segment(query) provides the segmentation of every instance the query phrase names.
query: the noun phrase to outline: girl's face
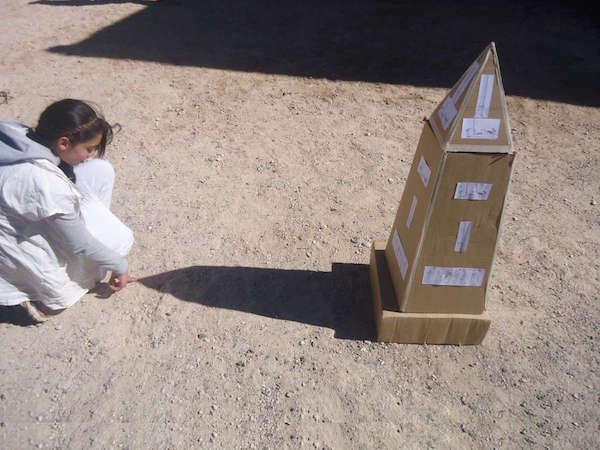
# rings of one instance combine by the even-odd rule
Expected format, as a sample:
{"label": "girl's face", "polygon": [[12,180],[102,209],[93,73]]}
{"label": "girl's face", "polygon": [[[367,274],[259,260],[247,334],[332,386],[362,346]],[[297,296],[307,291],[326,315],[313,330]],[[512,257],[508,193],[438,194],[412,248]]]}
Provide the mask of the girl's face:
{"label": "girl's face", "polygon": [[95,156],[102,140],[102,135],[100,132],[97,136],[89,140],[78,143],[73,145],[68,137],[60,137],[57,142],[57,154],[61,160],[72,166],[75,166]]}

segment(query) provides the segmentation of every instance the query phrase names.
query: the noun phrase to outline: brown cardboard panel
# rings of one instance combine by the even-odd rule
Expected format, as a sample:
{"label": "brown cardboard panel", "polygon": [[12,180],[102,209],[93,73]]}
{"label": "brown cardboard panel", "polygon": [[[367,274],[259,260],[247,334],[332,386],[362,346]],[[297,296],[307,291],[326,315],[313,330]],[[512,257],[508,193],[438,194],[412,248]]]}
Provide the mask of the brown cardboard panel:
{"label": "brown cardboard panel", "polygon": [[[449,151],[456,146],[461,146],[461,151],[469,151],[469,147],[482,146],[491,148],[487,152],[494,152],[494,146],[509,146],[511,143],[507,126],[507,117],[504,94],[501,84],[500,72],[496,65],[496,59],[493,57],[489,57],[481,73],[474,79],[473,88],[470,96],[465,99],[465,103],[462,114],[457,115],[455,130],[449,141]],[[482,75],[494,75],[494,82],[488,119],[500,119],[500,127],[497,139],[462,139],[463,118],[475,118],[476,107]]]}
{"label": "brown cardboard panel", "polygon": [[[451,139],[454,128],[454,123],[458,120],[462,120],[460,116],[460,111],[464,102],[472,95],[472,87],[487,60],[493,59],[491,56],[493,46],[490,44],[465,71],[461,77],[434,111],[429,120],[437,137],[441,147],[445,149],[447,144]],[[451,102],[456,110],[456,115],[445,129],[440,118],[440,110],[443,109],[447,101]],[[471,67],[476,68],[474,72],[469,71]],[[462,89],[462,94],[456,91]],[[462,80],[467,82],[466,86]]]}
{"label": "brown cardboard panel", "polygon": [[402,313],[398,311],[393,285],[386,261],[383,242],[374,242],[371,251],[371,265],[370,269],[373,302],[376,319],[378,339],[380,341],[402,343],[466,345],[477,345],[481,343],[487,332],[491,322],[487,315],[483,314],[477,315],[453,314]]}
{"label": "brown cardboard panel", "polygon": [[[485,298],[487,283],[491,268],[491,259],[482,259],[478,261],[471,261],[470,265],[458,266],[449,258],[437,258],[423,259],[416,270],[413,286],[414,292],[410,293],[409,301],[406,305],[405,312],[432,312],[466,314],[481,314],[485,309]],[[485,275],[480,286],[448,286],[426,285],[422,283],[426,266],[443,267],[462,267],[485,270]]]}
{"label": "brown cardboard panel", "polygon": [[[440,178],[439,185],[428,228],[425,243],[422,254],[427,255],[441,254],[432,247],[436,244],[427,238],[440,239],[456,237],[460,221],[471,221],[473,225],[469,241],[481,245],[489,245],[492,250],[495,243],[514,158],[514,154],[473,154],[451,153],[447,156],[443,173]],[[466,200],[454,199],[457,185],[462,182],[481,183],[492,184],[488,200]],[[472,252],[468,250],[463,256],[468,256]],[[442,254],[452,253],[450,248]],[[431,243],[431,248],[426,244]],[[477,257],[482,253],[476,253]]]}
{"label": "brown cardboard panel", "polygon": [[[440,180],[432,218],[436,220],[430,225],[437,232],[443,233],[447,226],[442,219],[447,218],[461,220],[466,217],[478,221],[478,226],[489,226],[497,229],[498,212],[501,211],[509,181],[515,154],[469,154],[455,153],[448,154],[444,172]],[[492,184],[487,200],[467,200],[455,198],[457,184],[463,182]]]}
{"label": "brown cardboard panel", "polygon": [[[406,183],[386,249],[386,255],[391,272],[397,296],[399,300],[404,297],[406,286],[422,235],[426,216],[429,209],[434,188],[436,184],[443,154],[428,122],[424,122],[421,136]],[[405,280],[401,274],[400,267],[397,261],[393,245],[393,238],[397,230],[408,260],[408,269]],[[423,182],[417,170],[422,157],[431,171],[427,187]],[[414,195],[417,201],[412,220],[409,228],[407,223]]]}
{"label": "brown cardboard panel", "polygon": [[[446,155],[446,160],[431,211],[413,279],[406,301],[402,306],[403,312],[419,312],[479,314],[484,311],[487,282],[490,274],[500,224],[515,154],[473,154],[451,153]],[[485,269],[485,275],[481,286],[440,286],[426,285],[422,283],[425,266],[446,267],[459,267]],[[454,198],[457,182],[490,183],[492,187],[487,200],[459,200]],[[457,253],[454,249],[460,221],[472,221],[472,227],[466,251]]]}

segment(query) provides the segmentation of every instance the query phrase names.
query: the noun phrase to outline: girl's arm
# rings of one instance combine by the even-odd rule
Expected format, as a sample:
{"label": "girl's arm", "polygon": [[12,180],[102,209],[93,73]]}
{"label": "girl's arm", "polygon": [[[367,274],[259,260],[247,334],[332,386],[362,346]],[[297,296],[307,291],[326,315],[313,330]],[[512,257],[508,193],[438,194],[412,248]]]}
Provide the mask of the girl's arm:
{"label": "girl's arm", "polygon": [[125,258],[103,244],[90,234],[81,218],[75,214],[59,214],[51,217],[45,220],[51,230],[53,237],[58,240],[57,245],[66,252],[75,255],[81,256],[94,262],[103,269],[120,274],[127,274],[128,264]]}

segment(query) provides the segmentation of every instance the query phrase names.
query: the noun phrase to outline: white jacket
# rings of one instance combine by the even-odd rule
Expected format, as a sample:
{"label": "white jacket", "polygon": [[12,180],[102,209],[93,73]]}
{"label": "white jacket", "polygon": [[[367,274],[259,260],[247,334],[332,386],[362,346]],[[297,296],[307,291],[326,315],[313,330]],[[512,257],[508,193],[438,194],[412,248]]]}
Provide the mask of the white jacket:
{"label": "white jacket", "polygon": [[[88,232],[83,221],[81,207],[84,203],[81,194],[76,187],[57,166],[59,159],[47,148],[26,137],[27,128],[19,124],[0,121],[0,305],[15,305],[27,300],[42,302],[51,309],[62,309],[70,306],[78,300],[109,270],[127,270],[127,265],[121,255],[99,243]],[[85,226],[77,235],[84,236],[82,252],[73,252],[73,247],[55,225],[56,218],[75,217]],[[94,204],[94,209],[113,221],[118,221],[106,207]],[[128,252],[133,240],[131,234],[131,241],[121,254]],[[95,253],[91,258],[89,248],[93,249]]]}

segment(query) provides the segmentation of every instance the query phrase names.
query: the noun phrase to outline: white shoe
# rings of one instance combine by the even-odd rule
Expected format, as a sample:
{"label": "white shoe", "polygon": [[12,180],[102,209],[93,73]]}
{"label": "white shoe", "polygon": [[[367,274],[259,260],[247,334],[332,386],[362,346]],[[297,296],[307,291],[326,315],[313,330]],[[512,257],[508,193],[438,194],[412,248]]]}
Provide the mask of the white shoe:
{"label": "white shoe", "polygon": [[44,322],[63,311],[65,309],[55,310],[51,310],[41,303],[35,302],[26,301],[26,302],[21,303],[21,307],[25,310],[32,319],[37,322],[40,323]]}

